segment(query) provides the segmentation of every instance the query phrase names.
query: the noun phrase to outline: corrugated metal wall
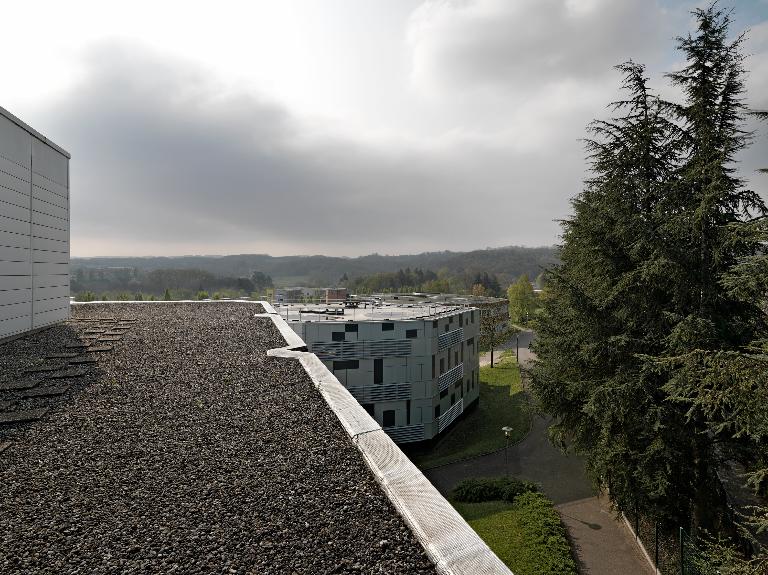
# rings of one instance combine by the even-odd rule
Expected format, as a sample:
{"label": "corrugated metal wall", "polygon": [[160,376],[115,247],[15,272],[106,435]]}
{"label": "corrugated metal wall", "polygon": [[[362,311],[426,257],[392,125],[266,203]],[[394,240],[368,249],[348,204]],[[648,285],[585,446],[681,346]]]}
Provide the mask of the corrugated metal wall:
{"label": "corrugated metal wall", "polygon": [[4,115],[0,113],[0,339],[69,318],[69,168],[67,156]]}

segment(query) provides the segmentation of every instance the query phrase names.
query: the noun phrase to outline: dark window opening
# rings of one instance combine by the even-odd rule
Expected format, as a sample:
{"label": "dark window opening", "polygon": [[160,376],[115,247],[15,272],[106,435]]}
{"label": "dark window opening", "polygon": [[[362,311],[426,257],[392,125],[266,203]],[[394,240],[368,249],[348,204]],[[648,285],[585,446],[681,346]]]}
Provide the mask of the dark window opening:
{"label": "dark window opening", "polygon": [[449,324],[452,324],[454,321],[454,316],[450,316],[449,319]]}
{"label": "dark window opening", "polygon": [[462,327],[463,327],[463,322],[464,324],[463,318],[463,314],[460,314],[459,317],[459,326]]}
{"label": "dark window opening", "polygon": [[443,375],[441,374],[445,373],[445,360],[446,359],[442,358],[440,360],[440,375]]}
{"label": "dark window opening", "polygon": [[333,370],[335,371],[339,370],[352,369],[359,369],[359,360],[342,360],[338,361],[333,361]]}
{"label": "dark window opening", "polygon": [[332,341],[345,341],[345,332],[332,332]]}
{"label": "dark window opening", "polygon": [[374,359],[374,384],[381,384],[383,381],[383,359]]}
{"label": "dark window opening", "polygon": [[454,405],[456,401],[456,397],[455,393],[452,393],[451,396],[451,405]]}
{"label": "dark window opening", "polygon": [[454,364],[457,365],[458,365],[459,361],[459,355],[458,351],[455,351],[454,354]]}
{"label": "dark window opening", "polygon": [[475,312],[473,311],[470,312],[471,323],[474,323],[475,321]]}
{"label": "dark window opening", "polygon": [[408,329],[410,330],[406,330],[406,338],[416,338],[417,336],[417,330],[415,329]]}
{"label": "dark window opening", "polygon": [[395,410],[385,410],[382,415],[383,421],[382,427],[391,427],[395,426]]}
{"label": "dark window opening", "polygon": [[447,332],[449,331],[449,324],[445,324],[445,328],[444,331]]}
{"label": "dark window opening", "polygon": [[435,406],[434,412],[434,416],[436,420],[437,419],[440,417],[441,409],[439,405],[437,406]]}
{"label": "dark window opening", "polygon": [[432,357],[432,378],[433,380],[436,376],[436,358],[434,354]]}
{"label": "dark window opening", "polygon": [[392,323],[383,323],[381,324],[382,328],[382,331],[393,331],[394,329],[394,324]]}
{"label": "dark window opening", "polygon": [[375,408],[374,404],[370,403],[366,404],[362,404],[362,406],[365,410],[370,416],[375,418]]}
{"label": "dark window opening", "polygon": [[346,324],[345,327],[345,332],[358,332],[358,324]]}
{"label": "dark window opening", "polygon": [[437,328],[438,326],[438,321],[436,320],[435,319],[432,323],[433,328]]}
{"label": "dark window opening", "polygon": [[447,392],[447,389],[440,392],[440,398],[442,399],[447,396],[448,390]]}
{"label": "dark window opening", "polygon": [[407,399],[406,404],[406,425],[410,425],[411,421],[411,413],[410,415],[411,409],[411,401]]}

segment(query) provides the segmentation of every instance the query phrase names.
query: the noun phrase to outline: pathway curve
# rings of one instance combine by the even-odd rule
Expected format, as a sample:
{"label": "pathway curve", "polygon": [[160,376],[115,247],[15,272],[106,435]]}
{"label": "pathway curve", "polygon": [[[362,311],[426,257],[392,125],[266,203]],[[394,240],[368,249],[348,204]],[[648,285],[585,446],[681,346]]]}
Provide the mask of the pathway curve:
{"label": "pathway curve", "polygon": [[[509,448],[476,458],[431,469],[423,472],[440,492],[447,496],[460,480],[475,477],[495,477],[507,474],[536,482],[554,503],[567,529],[580,564],[580,572],[584,575],[653,575],[654,571],[643,556],[630,531],[610,510],[605,497],[597,497],[585,473],[583,460],[578,457],[564,454],[550,443],[547,433],[551,419],[536,416],[533,421],[531,431],[523,441]],[[524,366],[535,357],[520,343],[520,363]],[[533,333],[527,332],[527,344]],[[508,341],[501,349],[510,349]],[[515,340],[511,341],[511,349],[515,347]]]}

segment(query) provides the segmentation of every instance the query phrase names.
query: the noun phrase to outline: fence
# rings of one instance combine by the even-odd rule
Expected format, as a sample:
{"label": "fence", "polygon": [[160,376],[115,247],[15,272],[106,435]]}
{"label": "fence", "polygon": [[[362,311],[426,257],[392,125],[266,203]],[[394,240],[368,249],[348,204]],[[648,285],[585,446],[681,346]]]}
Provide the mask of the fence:
{"label": "fence", "polygon": [[643,514],[636,510],[623,513],[637,539],[642,545],[648,557],[656,568],[657,572],[662,575],[681,575],[681,548],[679,540],[679,533],[667,529],[656,519]]}

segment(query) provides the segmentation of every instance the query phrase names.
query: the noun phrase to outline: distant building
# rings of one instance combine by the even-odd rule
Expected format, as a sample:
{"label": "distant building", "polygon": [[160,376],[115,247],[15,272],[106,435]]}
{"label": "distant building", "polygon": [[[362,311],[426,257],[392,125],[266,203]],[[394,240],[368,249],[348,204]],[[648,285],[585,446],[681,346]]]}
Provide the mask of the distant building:
{"label": "distant building", "polygon": [[325,298],[326,304],[337,302],[343,302],[347,299],[348,295],[348,290],[345,288],[325,288]]}
{"label": "distant building", "polygon": [[351,304],[357,306],[287,305],[277,310],[305,342],[309,351],[315,354],[397,443],[429,441],[445,430],[467,409],[479,400],[479,357],[478,353],[479,311],[473,308],[440,304],[382,304],[373,299]]}
{"label": "distant building", "polygon": [[0,107],[0,341],[69,318],[69,154],[4,109]]}

